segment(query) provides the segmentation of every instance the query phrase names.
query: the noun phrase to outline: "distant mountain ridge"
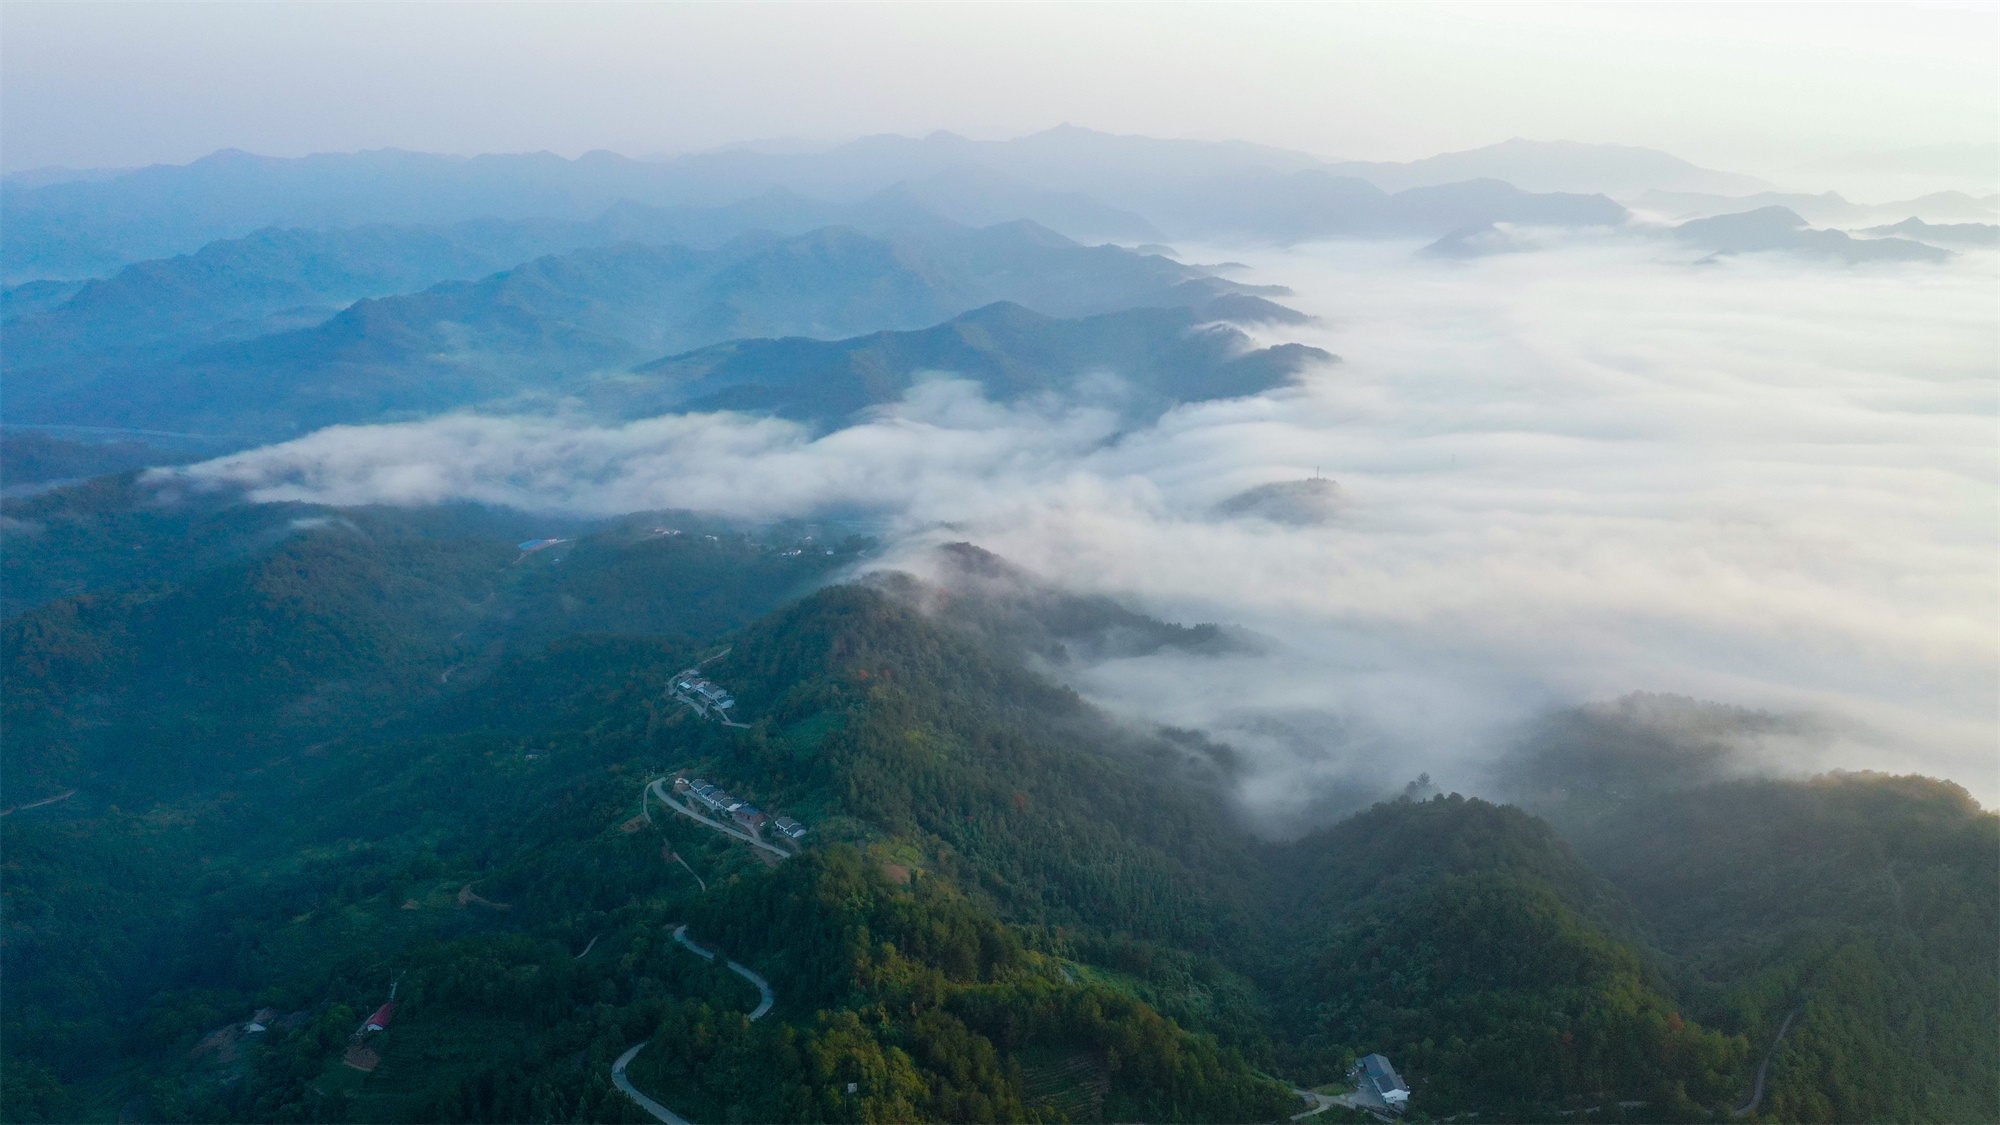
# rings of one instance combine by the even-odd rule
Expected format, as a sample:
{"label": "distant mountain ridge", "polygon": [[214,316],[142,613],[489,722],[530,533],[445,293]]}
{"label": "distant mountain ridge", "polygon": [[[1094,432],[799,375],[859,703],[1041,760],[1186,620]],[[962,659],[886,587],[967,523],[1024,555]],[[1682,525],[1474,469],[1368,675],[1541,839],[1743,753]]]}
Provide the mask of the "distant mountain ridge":
{"label": "distant mountain ridge", "polygon": [[1533,141],[1517,137],[1489,146],[1401,163],[1347,161],[1330,163],[1322,169],[1332,174],[1357,176],[1390,192],[1477,179],[1500,179],[1526,192],[1604,194],[1619,198],[1648,191],[1668,191],[1737,194],[1768,190],[1772,185],[1754,177],[1704,168],[1658,150],[1620,145]]}
{"label": "distant mountain ridge", "polygon": [[1941,262],[1951,257],[1951,252],[1905,239],[1888,237],[1857,239],[1839,230],[1812,230],[1801,216],[1783,207],[1768,207],[1749,212],[1692,220],[1673,229],[1676,239],[1722,254],[1768,251],[1782,251],[1817,257],[1828,257],[1851,264],[1867,261],[1914,261]]}
{"label": "distant mountain ridge", "polygon": [[[620,203],[669,208],[724,209],[777,191],[812,198],[825,207],[853,206],[892,190],[938,213],[976,225],[1023,217],[1081,239],[1133,242],[1241,231],[1268,242],[1308,237],[1431,237],[1473,222],[1522,221],[1515,212],[1535,208],[1542,222],[1593,224],[1604,221],[1605,207],[1586,203],[1573,215],[1559,197],[1661,185],[1741,186],[1745,183],[1648,150],[1512,142],[1406,166],[1324,162],[1308,154],[1238,142],[1168,141],[1064,126],[1008,141],[978,142],[946,133],[864,138],[820,152],[721,151],[647,162],[599,151],[569,161],[549,153],[462,157],[388,150],[279,159],[227,149],[182,166],[159,165],[100,178],[0,180],[0,272],[8,283],[108,275],[128,263],[190,252],[218,238],[238,238],[267,226],[331,229],[371,224],[442,225],[473,219],[587,221]],[[1298,174],[1377,181],[1391,193],[1472,181],[1515,180],[1513,195],[1551,196],[1524,184],[1555,184],[1566,189],[1536,204],[1497,196],[1468,211],[1471,201],[1494,189],[1461,189],[1461,208],[1436,221],[1408,202],[1384,215],[1332,213],[1266,227],[1244,221],[1239,213],[1293,208],[1316,193],[1289,182]],[[1336,209],[1354,189],[1318,192]],[[1563,171],[1533,174],[1539,160]]]}
{"label": "distant mountain ridge", "polygon": [[1722,214],[1739,213],[1767,206],[1784,206],[1818,225],[1843,226],[1866,221],[1893,221],[1911,217],[1944,222],[1964,221],[1989,222],[2000,217],[2000,195],[1978,198],[1955,191],[1940,192],[1917,198],[1877,204],[1854,203],[1831,191],[1814,195],[1772,192],[1741,196],[1681,192],[1649,191],[1629,200],[1632,206],[1678,219],[1711,217]]}
{"label": "distant mountain ridge", "polygon": [[[0,271],[9,285],[32,279],[104,276],[129,263],[190,252],[216,239],[239,238],[268,225],[327,230],[372,224],[441,225],[476,219],[588,222],[621,205],[718,212],[778,201],[781,210],[818,209],[805,220],[762,224],[797,230],[861,218],[852,208],[910,179],[907,197],[887,197],[879,206],[905,209],[921,196],[941,211],[979,223],[1026,217],[1079,236],[1143,241],[1159,237],[1142,219],[1069,194],[1046,191],[996,173],[958,170],[951,161],[859,161],[859,166],[825,174],[825,159],[789,158],[793,164],[771,169],[759,154],[721,154],[662,165],[598,151],[572,161],[547,153],[462,157],[388,150],[277,159],[227,149],[184,165],[157,165],[105,178],[50,183],[1,181]],[[732,234],[760,225],[739,223]]]}
{"label": "distant mountain ridge", "polygon": [[903,198],[947,219],[971,226],[983,226],[1026,218],[1083,241],[1105,240],[1122,243],[1145,243],[1165,236],[1142,216],[1108,206],[1081,192],[1047,191],[978,164],[955,164],[927,177],[898,182],[871,198],[881,207]]}
{"label": "distant mountain ridge", "polygon": [[1932,224],[1917,218],[1910,218],[1898,223],[1860,230],[1856,233],[1872,237],[1896,237],[1949,245],[1990,246],[2000,245],[2000,225],[1984,223]]}
{"label": "distant mountain ridge", "polygon": [[[1767,206],[1753,210],[1688,220],[1668,229],[1649,225],[1626,227],[1621,237],[1642,240],[1664,235],[1682,243],[1722,255],[1781,251],[1806,258],[1852,265],[1865,262],[1906,261],[1941,263],[1954,257],[1951,251],[1918,239],[1962,245],[1991,245],[1997,228],[1989,225],[1928,226],[1917,219],[1861,232],[1862,238],[1838,229],[1813,229],[1799,213],[1782,206]],[[1461,261],[1507,254],[1533,252],[1555,241],[1510,225],[1482,224],[1463,227],[1423,247],[1418,253],[1432,258]]]}

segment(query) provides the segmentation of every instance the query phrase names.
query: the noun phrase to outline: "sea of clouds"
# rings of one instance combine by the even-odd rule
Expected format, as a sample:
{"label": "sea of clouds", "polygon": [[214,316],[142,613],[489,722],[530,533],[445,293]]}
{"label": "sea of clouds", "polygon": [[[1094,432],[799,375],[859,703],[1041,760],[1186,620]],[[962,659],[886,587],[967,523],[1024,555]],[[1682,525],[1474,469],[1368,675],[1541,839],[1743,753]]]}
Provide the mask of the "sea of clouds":
{"label": "sea of clouds", "polygon": [[[1288,284],[1320,323],[1268,336],[1317,345],[1344,357],[1283,393],[1179,408],[1148,429],[1128,433],[1086,397],[1005,408],[945,372],[866,422],[822,437],[783,421],[727,415],[675,416],[607,427],[578,418],[456,416],[402,425],[337,428],[183,470],[197,480],[246,486],[257,499],[413,503],[458,499],[595,514],[692,507],[746,520],[861,512],[883,530],[886,564],[921,569],[929,545],[966,538],[1046,577],[1177,620],[1234,623],[1269,639],[1258,654],[1148,657],[1065,670],[1077,688],[1120,713],[1213,731],[1245,755],[1244,796],[1276,826],[1301,826],[1428,771],[1447,789],[1479,790],[1487,764],[1523,722],[1550,708],[1652,690],[1812,717],[1812,736],[1763,747],[1770,768],[1918,771],[1953,778],[1990,805],[2000,796],[2000,574],[2000,430],[2000,325],[1993,254],[1964,255],[1945,265],[1842,267],[1760,255],[1697,264],[1650,245],[1596,243],[1454,263],[1425,260],[1410,245],[1334,243],[1283,249],[1189,248],[1188,259],[1247,261],[1242,280]],[[1347,505],[1320,527],[1215,517],[1213,506],[1245,488],[1319,472],[1338,480]]]}

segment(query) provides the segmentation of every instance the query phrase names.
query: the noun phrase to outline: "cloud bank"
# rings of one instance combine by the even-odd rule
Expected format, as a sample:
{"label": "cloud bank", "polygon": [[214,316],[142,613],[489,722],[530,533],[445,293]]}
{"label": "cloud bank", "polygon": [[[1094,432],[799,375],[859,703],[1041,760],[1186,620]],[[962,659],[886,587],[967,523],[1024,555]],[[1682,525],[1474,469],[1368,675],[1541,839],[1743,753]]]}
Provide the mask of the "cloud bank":
{"label": "cloud bank", "polygon": [[[1110,414],[1073,403],[1002,409],[945,375],[863,424],[819,438],[784,422],[728,415],[676,416],[611,427],[561,420],[458,416],[414,424],[336,429],[179,471],[184,479],[242,485],[260,499],[411,503],[459,499],[605,514],[653,508],[702,508],[750,520],[825,513],[868,514],[891,546],[885,563],[915,566],[932,543],[967,538],[1034,571],[1176,620],[1234,622],[1273,638],[1269,653],[1226,657],[1156,656],[1070,671],[1076,687],[1118,711],[1214,731],[1246,752],[1245,798],[1283,829],[1429,772],[1448,788],[1471,789],[1507,732],[1544,709],[1646,689],[1818,717],[1780,767],[1919,770],[1956,779],[1989,805],[2000,795],[1995,739],[2000,680],[1996,402],[1995,257],[1968,254],[1944,266],[1823,267],[1756,255],[1705,266],[1658,259],[1659,247],[1585,246],[1454,263],[1416,260],[1409,246],[1333,244],[1273,252],[1183,247],[1191,260],[1246,260],[1324,323],[1285,336],[1339,353],[1347,360],[1280,394],[1180,408],[1146,431],[1120,435]],[[1329,525],[1306,527],[1213,516],[1217,502],[1251,487],[1315,472],[1338,479],[1346,504]]]}

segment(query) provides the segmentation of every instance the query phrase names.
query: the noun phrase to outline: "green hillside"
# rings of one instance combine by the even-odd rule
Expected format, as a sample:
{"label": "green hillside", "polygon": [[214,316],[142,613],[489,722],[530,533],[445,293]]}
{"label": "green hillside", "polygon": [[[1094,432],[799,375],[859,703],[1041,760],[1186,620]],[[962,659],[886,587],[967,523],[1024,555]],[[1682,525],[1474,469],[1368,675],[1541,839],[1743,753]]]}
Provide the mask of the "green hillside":
{"label": "green hillside", "polygon": [[[1993,955],[2000,932],[2000,818],[1977,807],[1958,786],[1923,778],[1837,773],[1808,783],[1748,780],[1707,784],[1651,800],[1575,834],[1579,851],[1623,890],[1676,965],[1692,1007],[1719,1026],[1742,1029],[1759,1053],[1773,1052],[1763,1111],[1775,1120],[1984,1120],[2000,1116],[2000,1044],[1991,1033],[2000,1005]],[[1789,1015],[1794,1021],[1774,1052],[1771,1045]]]}
{"label": "green hillside", "polygon": [[789,545],[703,532],[708,523],[665,516],[687,529],[622,524],[548,551],[525,555],[488,520],[408,520],[392,510],[344,510],[277,505],[215,509],[180,523],[135,519],[116,511],[78,518],[67,544],[48,544],[46,557],[87,552],[107,531],[155,532],[154,555],[248,553],[186,575],[49,601],[7,620],[0,655],[9,743],[4,765],[7,785],[28,800],[76,784],[159,795],[334,737],[409,721],[455,698],[515,651],[558,635],[613,629],[698,639],[733,627],[812,585],[819,574],[854,559],[859,541],[786,554]]}
{"label": "green hillside", "polygon": [[1732,1095],[1747,1051],[1744,1043],[1703,1029],[1678,1009],[1633,939],[1624,903],[1564,847],[1546,824],[1516,809],[1453,796],[1378,806],[1304,840],[1294,849],[1287,884],[1297,912],[1286,970],[1292,1014],[1307,1032],[1303,1045],[1322,1066],[1345,1045],[1367,1044],[1396,1058],[1414,1087],[1416,1102],[1432,1112],[1498,1111],[1518,1120],[1546,1120],[1565,1110],[1643,1101],[1643,1120],[1687,1120]]}
{"label": "green hillside", "polygon": [[33,430],[16,430],[0,433],[0,483],[8,487],[47,482],[88,479],[149,466],[178,464],[204,459],[210,454],[222,451],[218,446],[173,448],[131,440],[92,442],[59,437]]}
{"label": "green hillside", "polygon": [[[58,939],[93,946],[107,976],[145,964],[65,912],[64,879],[103,880],[103,839],[151,840],[158,872],[98,907],[113,917],[147,917],[175,902],[139,980],[104,980],[93,1016],[101,1035],[69,1038],[86,1057],[95,1037],[142,1058],[207,1025],[210,1013],[248,1002],[313,1012],[320,996],[358,1011],[383,968],[401,972],[413,1050],[446,1052],[441,1074],[394,1077],[392,1053],[364,1089],[401,1090],[398,1113],[450,1120],[520,1113],[502,1094],[465,1094],[504,1070],[530,1087],[569,1090],[563,1067],[607,1025],[596,1016],[574,1031],[551,1028],[556,1073],[527,1082],[517,1052],[505,1068],[422,1037],[545,1011],[558,1024],[612,999],[635,1042],[653,1020],[702,1020],[681,982],[694,958],[667,947],[660,976],[632,975],[626,939],[606,938],[604,959],[628,968],[562,989],[526,968],[548,936],[625,924],[642,945],[676,918],[767,970],[788,997],[787,1023],[838,1030],[889,1001],[923,1025],[830,1039],[843,1058],[913,1050],[924,1116],[1019,1116],[1025,1073],[994,1060],[1081,1050],[1106,1077],[1107,1113],[1206,1119],[1269,1118],[1290,1096],[1251,1074],[1237,1054],[1175,1027],[1124,992],[1069,982],[1048,953],[1028,955],[1026,941],[1054,950],[1050,926],[1008,927],[997,918],[1121,916],[1165,934],[1204,917],[1181,906],[1199,875],[1155,844],[1134,847],[1050,782],[1028,792],[1061,812],[1048,828],[1011,841],[977,825],[977,813],[1019,812],[995,763],[978,791],[951,776],[968,762],[927,763],[907,724],[993,748],[1026,704],[1057,707],[1048,725],[1088,718],[1073,698],[990,661],[875,593],[838,587],[744,633],[715,674],[730,674],[746,706],[770,711],[741,741],[653,709],[666,674],[688,657],[657,641],[578,638],[508,663],[471,694],[437,712],[437,734],[400,742],[365,733],[338,738],[319,761],[227,779],[228,791],[191,797],[141,818],[81,805],[65,820],[9,821],[10,853],[46,855],[34,879],[10,887],[15,922],[33,936],[7,947],[16,975],[48,982],[8,1006],[15,1034],[64,1024]],[[773,876],[706,830],[673,825],[621,833],[639,783],[661,759],[697,763],[826,827],[827,842]],[[200,1066],[169,1065],[172,1080],[147,1094],[162,1110],[196,1119],[266,1119],[278,1104],[316,1106],[308,1066],[285,1052],[323,1051],[325,1039],[290,1035],[260,1051],[246,1079],[215,1087]],[[878,901],[857,915],[784,905],[827,880],[857,880]],[[1087,793],[1133,766],[1071,736],[1080,761],[1065,780]],[[891,890],[880,862],[854,849],[917,859],[914,890]],[[952,871],[973,872],[990,857],[1010,861],[1018,888],[975,877],[953,892]],[[707,896],[660,858],[661,832],[716,888]],[[211,893],[194,902],[174,893],[175,872],[200,869]],[[971,931],[990,961],[974,971],[945,935]],[[815,727],[827,732],[817,765],[790,749]],[[306,819],[256,814],[271,799],[310,804]],[[502,985],[525,974],[557,990],[536,1001]],[[486,906],[452,907],[451,890],[474,882]],[[153,996],[135,1022],[115,1015],[121,997]],[[1050,870],[1059,842],[1095,850]],[[879,938],[902,942],[900,955],[852,932],[870,920]],[[260,562],[284,572],[296,559],[283,548]],[[55,1058],[55,1071],[74,1079],[83,1060]],[[1125,865],[1084,878],[1090,857]],[[812,936],[827,926],[851,936],[834,944]],[[965,705],[968,715],[941,723],[945,704]],[[341,1112],[372,1113],[369,1093]],[[744,1080],[776,1097],[765,1072]],[[701,1097],[735,1097],[724,1080]]]}
{"label": "green hillside", "polygon": [[[505,515],[218,507],[158,539],[180,571],[28,607],[6,625],[8,793],[69,797],[4,817],[6,1120],[115,1120],[123,1110],[184,1121],[643,1120],[611,1080],[612,1062],[643,1041],[626,1077],[691,1120],[1281,1120],[1303,1109],[1286,1085],[1337,1083],[1354,1057],[1385,1052],[1412,1082],[1412,1121],[1478,1112],[1480,1120],[1718,1120],[1744,1101],[1784,1014],[1801,1012],[1770,1064],[1759,1118],[1957,1120],[1984,1113],[2000,1066],[1975,1032],[1992,1024],[1994,818],[1940,782],[1860,776],[1795,783],[1709,781],[1699,769],[1620,774],[1670,779],[1588,798],[1553,820],[1458,795],[1386,803],[1291,843],[1258,842],[1236,818],[1233,752],[1198,735],[1113,720],[1026,663],[1157,647],[1227,652],[1230,636],[1035,587],[1002,561],[963,545],[945,552],[938,589],[904,576],[817,588],[868,545],[789,527],[750,537],[664,513],[579,530],[571,544],[523,555]],[[640,796],[646,781],[694,773],[811,827],[800,855],[780,861]],[[703,672],[735,693],[738,729],[703,720],[664,693],[670,676],[704,657]],[[769,980],[776,1006],[753,1022],[758,989],[673,940],[677,928]],[[357,1025],[394,983],[397,1013],[345,1066]],[[1609,745],[1597,727],[1564,745]],[[266,1008],[268,1031],[235,1031]]]}

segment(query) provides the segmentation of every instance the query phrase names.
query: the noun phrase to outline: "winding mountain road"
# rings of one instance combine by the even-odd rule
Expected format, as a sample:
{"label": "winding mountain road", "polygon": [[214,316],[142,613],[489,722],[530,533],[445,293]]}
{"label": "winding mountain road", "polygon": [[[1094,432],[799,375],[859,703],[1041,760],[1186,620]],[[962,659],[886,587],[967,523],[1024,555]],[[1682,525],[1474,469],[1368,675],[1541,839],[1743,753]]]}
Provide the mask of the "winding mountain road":
{"label": "winding mountain road", "polygon": [[1763,1094],[1769,1065],[1783,1039],[1796,1018],[1802,1013],[1802,1009],[1795,1009],[1787,1015],[1776,1036],[1771,1047],[1761,1062],[1756,1073],[1753,1091],[1747,1103],[1743,1107],[1730,1110],[1732,1116],[1745,1116],[1755,1111],[1759,1105]]}
{"label": "winding mountain road", "polygon": [[[626,1067],[651,1040],[644,1040],[627,1049],[614,1063],[612,1073],[614,1085],[664,1125],[692,1125],[688,1121],[636,1089],[626,1075]],[[748,980],[758,988],[761,996],[760,1004],[747,1016],[752,1022],[766,1015],[775,1004],[775,995],[768,981],[759,974],[737,962],[725,958],[724,963],[732,971]],[[687,925],[680,925],[673,932],[674,940],[704,959],[713,962],[719,956],[715,951],[704,949],[687,936]]]}
{"label": "winding mountain road", "polygon": [[637,1090],[630,1082],[625,1073],[627,1065],[651,1040],[644,1040],[631,1047],[615,1061],[612,1071],[614,1085],[659,1121],[669,1125],[691,1125],[691,1123],[675,1114],[669,1109]]}
{"label": "winding mountain road", "polygon": [[[753,983],[761,991],[761,1004],[747,1016],[752,1022],[760,1018],[774,1006],[775,996],[767,980],[755,972],[735,961],[725,959],[725,964],[729,969]],[[673,936],[676,941],[706,960],[713,961],[718,957],[715,952],[703,949],[686,936],[687,926],[682,924],[674,932]]]}

